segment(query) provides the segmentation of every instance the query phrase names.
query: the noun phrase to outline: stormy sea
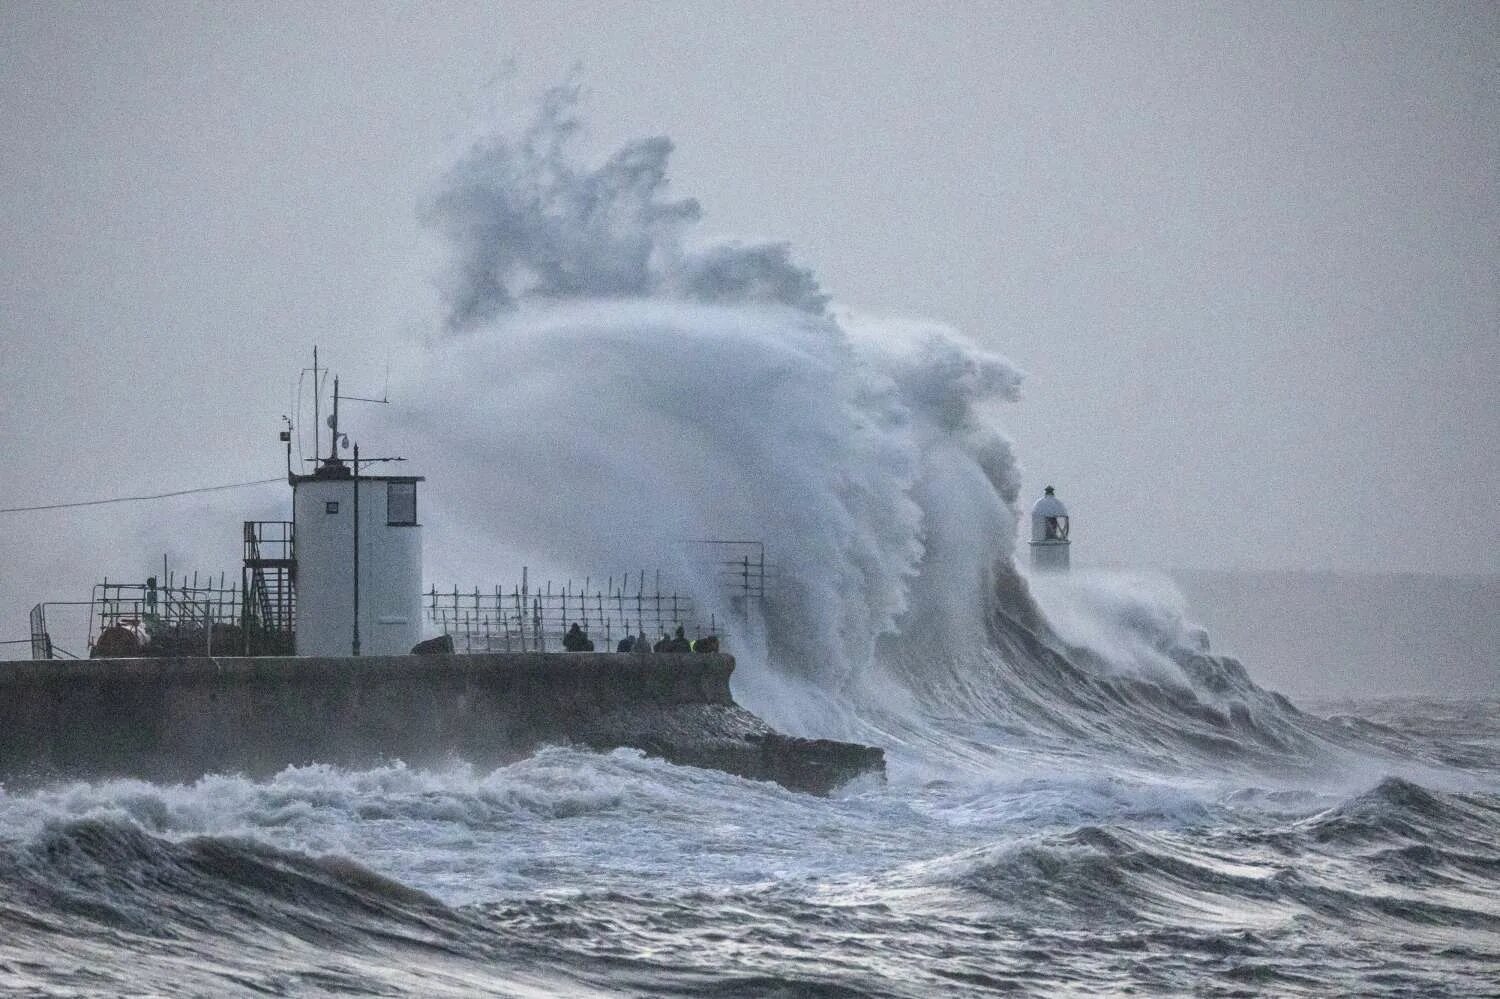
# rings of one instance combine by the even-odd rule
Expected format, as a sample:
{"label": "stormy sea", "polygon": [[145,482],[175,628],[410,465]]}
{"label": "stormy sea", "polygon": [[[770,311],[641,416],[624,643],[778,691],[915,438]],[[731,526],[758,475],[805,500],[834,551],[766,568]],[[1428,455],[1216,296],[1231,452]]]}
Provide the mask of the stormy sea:
{"label": "stormy sea", "polygon": [[[263,783],[223,774],[172,787],[129,781],[57,785],[0,799],[0,993],[41,996],[193,995],[741,995],[916,996],[973,994],[1494,995],[1500,986],[1500,705],[1389,701],[1363,716],[1281,718],[1329,740],[1379,744],[1383,753],[1332,763],[1311,753],[1280,771],[1211,766],[1163,730],[1148,756],[1182,754],[1178,767],[1132,756],[1127,746],[1055,752],[1032,745],[1024,722],[931,717],[907,722],[950,751],[910,743],[892,753],[890,780],[853,784],[825,800],[711,771],[675,767],[627,749],[601,755],[560,746],[491,773],[462,764],[421,771],[393,762],[359,770],[294,767]],[[1115,719],[1074,704],[1050,707],[1058,744],[1089,733],[1107,742]],[[1120,712],[1129,711],[1130,694],[1099,691]],[[1223,725],[1225,756],[1245,733]]]}
{"label": "stormy sea", "polygon": [[492,771],[459,759],[421,768],[393,758],[349,770],[311,762],[260,781],[220,772],[172,786],[125,779],[0,788],[0,994],[25,996],[478,995],[915,996],[1021,994],[1482,996],[1500,994],[1500,702],[1473,699],[1300,705],[1257,685],[1241,663],[1221,655],[1164,578],[1099,570],[1030,578],[1017,542],[1023,464],[1001,432],[1023,377],[1008,361],[942,324],[841,311],[786,245],[696,240],[697,202],[667,197],[668,140],[643,138],[594,163],[580,152],[576,88],[558,88],[528,123],[483,129],[456,154],[420,211],[443,251],[444,312],[400,367],[381,436],[422,457],[431,576],[481,582],[522,563],[581,574],[601,565],[661,565],[721,621],[736,612],[680,552],[682,538],[755,536],[778,568],[762,608],[725,643],[736,658],[735,697],[781,730],[884,746],[889,768],[820,797],[621,750],[602,754],[560,744]]}

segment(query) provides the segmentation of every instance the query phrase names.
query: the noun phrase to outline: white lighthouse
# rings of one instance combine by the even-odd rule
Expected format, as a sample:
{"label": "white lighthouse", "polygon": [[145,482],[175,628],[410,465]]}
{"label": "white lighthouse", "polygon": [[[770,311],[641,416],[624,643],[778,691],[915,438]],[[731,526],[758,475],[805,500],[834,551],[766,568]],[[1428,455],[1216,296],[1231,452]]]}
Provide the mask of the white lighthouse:
{"label": "white lighthouse", "polygon": [[293,476],[293,546],[296,553],[296,653],[303,656],[405,655],[421,640],[422,545],[416,492],[422,477],[354,475],[350,465],[335,459],[322,462],[313,475]]}
{"label": "white lighthouse", "polygon": [[335,378],[334,409],[330,423],[333,439],[326,457],[319,457],[312,475],[289,474],[293,492],[293,549],[295,553],[295,650],[300,656],[405,655],[421,640],[422,540],[418,501],[419,476],[368,475],[363,472],[356,444],[352,464],[337,456],[341,445],[347,449],[348,439],[338,432],[338,382]]}
{"label": "white lighthouse", "polygon": [[1031,515],[1032,529],[1030,544],[1033,570],[1040,572],[1066,572],[1070,565],[1069,517],[1066,507],[1055,495],[1054,488],[1050,485],[1045,488],[1044,495],[1034,504]]}

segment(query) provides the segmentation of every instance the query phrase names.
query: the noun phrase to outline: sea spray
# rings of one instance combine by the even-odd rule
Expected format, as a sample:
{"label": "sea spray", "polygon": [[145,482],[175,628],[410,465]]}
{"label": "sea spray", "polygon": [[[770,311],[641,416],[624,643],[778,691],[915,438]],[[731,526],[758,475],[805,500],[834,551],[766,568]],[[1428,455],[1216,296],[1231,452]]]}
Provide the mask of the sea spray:
{"label": "sea spray", "polygon": [[[425,206],[424,219],[447,248],[439,280],[448,309],[393,389],[400,400],[382,434],[420,456],[433,488],[429,562],[466,587],[512,583],[521,564],[545,576],[577,580],[657,570],[705,616],[736,626],[733,604],[684,541],[698,537],[764,541],[772,568],[762,620],[732,636],[740,700],[788,731],[876,742],[931,764],[947,752],[965,769],[992,767],[994,753],[938,747],[924,718],[959,713],[1028,733],[1177,763],[1309,746],[1294,711],[1252,685],[1238,663],[1213,658],[1169,602],[1139,587],[1063,581],[1040,606],[1014,560],[1021,472],[996,411],[1019,397],[1022,374],[1005,359],[939,322],[873,317],[831,307],[815,276],[781,244],[716,243],[696,236],[700,205],[668,194],[669,140],[638,139],[591,166],[575,151],[582,126],[575,85],[550,90],[530,124],[483,134],[457,156]],[[1130,717],[1112,717],[1121,702],[1139,705]]]}
{"label": "sea spray", "polygon": [[1185,684],[1190,682],[1173,656],[1176,651],[1207,652],[1209,647],[1207,632],[1190,621],[1182,594],[1168,577],[1154,573],[1082,568],[1067,574],[1041,574],[1030,578],[1030,588],[1055,632],[1067,642],[1096,652],[1092,661],[1111,672],[1127,676],[1140,676],[1163,682]]}
{"label": "sea spray", "polygon": [[673,143],[662,135],[633,140],[592,169],[582,164],[574,149],[583,125],[578,109],[580,87],[572,83],[551,88],[542,96],[535,118],[515,133],[500,124],[483,131],[448,170],[423,210],[423,221],[447,243],[449,263],[438,279],[448,304],[444,327],[457,332],[485,323],[529,300],[555,302],[585,299],[666,299],[723,305],[776,304],[821,316],[828,301],[811,272],[793,263],[785,243],[686,245],[684,234],[702,216],[699,204],[693,199],[666,200],[667,169]]}
{"label": "sea spray", "polygon": [[473,553],[503,552],[567,576],[661,567],[722,618],[729,609],[682,549],[686,537],[744,537],[764,541],[778,570],[768,596],[764,648],[742,641],[735,649],[750,670],[771,662],[833,690],[875,667],[880,637],[897,633],[919,593],[925,607],[965,608],[964,633],[980,631],[992,563],[1009,556],[1018,473],[1008,445],[978,412],[988,403],[1016,399],[1021,377],[1013,366],[940,324],[837,318],[811,272],[793,263],[786,245],[689,243],[699,205],[666,197],[669,141],[657,138],[630,143],[595,168],[579,164],[572,148],[580,129],[575,86],[549,91],[535,120],[516,134],[485,134],[458,158],[427,205],[425,219],[448,245],[446,336],[435,338],[401,385],[400,435],[413,441],[433,479],[443,482],[432,501],[450,529],[436,540],[433,562],[493,575]]}

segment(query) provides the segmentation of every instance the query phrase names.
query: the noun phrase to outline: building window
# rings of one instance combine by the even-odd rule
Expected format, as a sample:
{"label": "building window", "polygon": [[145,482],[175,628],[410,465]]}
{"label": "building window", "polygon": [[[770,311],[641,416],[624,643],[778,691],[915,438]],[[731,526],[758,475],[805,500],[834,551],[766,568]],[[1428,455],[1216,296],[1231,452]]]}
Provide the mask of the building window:
{"label": "building window", "polygon": [[325,514],[337,514],[339,510],[339,505],[338,501],[325,501]]}
{"label": "building window", "polygon": [[388,492],[387,501],[388,525],[413,526],[417,525],[416,496],[416,482],[390,482],[387,486]]}

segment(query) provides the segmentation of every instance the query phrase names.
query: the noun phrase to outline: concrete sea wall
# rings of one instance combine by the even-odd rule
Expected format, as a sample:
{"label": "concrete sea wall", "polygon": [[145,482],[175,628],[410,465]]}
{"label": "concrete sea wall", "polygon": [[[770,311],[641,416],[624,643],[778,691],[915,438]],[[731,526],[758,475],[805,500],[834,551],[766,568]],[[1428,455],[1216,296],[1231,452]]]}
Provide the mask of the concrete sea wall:
{"label": "concrete sea wall", "polygon": [[679,763],[710,766],[758,779],[773,779],[798,789],[822,792],[862,772],[884,769],[879,749],[783,736],[735,703],[728,688],[735,661],[727,655],[533,653],[342,658],[195,658],[0,662],[0,779],[14,785],[67,777],[137,776],[157,780],[189,780],[208,772],[236,772],[259,776],[312,761],[353,766],[398,758],[416,766],[456,757],[484,766],[510,762],[547,743],[575,743],[601,749],[630,745]]}

